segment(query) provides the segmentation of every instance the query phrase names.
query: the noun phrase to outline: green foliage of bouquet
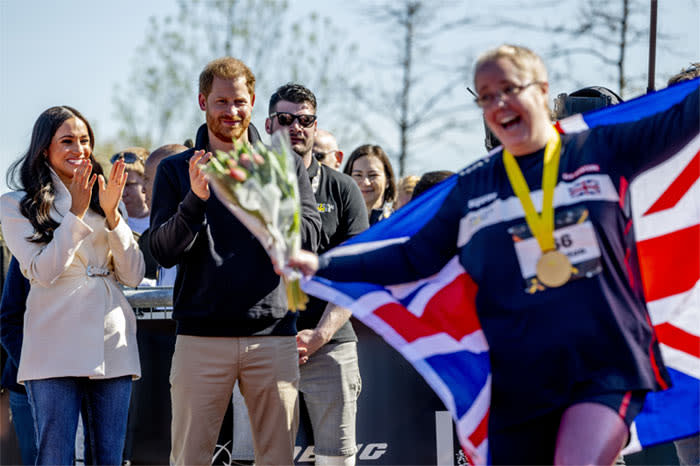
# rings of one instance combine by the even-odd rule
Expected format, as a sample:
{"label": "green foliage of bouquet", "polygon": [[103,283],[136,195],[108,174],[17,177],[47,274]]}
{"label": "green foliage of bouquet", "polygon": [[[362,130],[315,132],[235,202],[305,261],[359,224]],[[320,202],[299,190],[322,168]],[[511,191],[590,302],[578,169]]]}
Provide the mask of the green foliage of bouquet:
{"label": "green foliage of bouquet", "polygon": [[299,281],[301,274],[297,271],[286,266],[288,259],[297,253],[301,246],[301,210],[294,161],[288,140],[277,132],[273,137],[273,148],[269,148],[259,142],[254,145],[247,143],[235,143],[233,151],[228,152],[218,151],[211,158],[205,169],[214,192],[221,201],[261,243],[269,255],[283,270],[283,279],[286,285],[289,309],[295,311],[305,309],[308,298],[300,287]]}

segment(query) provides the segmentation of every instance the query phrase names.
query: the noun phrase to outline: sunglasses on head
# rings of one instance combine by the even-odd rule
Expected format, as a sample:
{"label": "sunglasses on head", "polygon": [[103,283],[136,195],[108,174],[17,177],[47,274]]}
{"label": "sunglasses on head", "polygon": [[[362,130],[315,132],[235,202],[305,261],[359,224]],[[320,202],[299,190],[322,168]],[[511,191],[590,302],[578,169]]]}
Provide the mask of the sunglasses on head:
{"label": "sunglasses on head", "polygon": [[121,152],[113,155],[110,160],[110,163],[113,164],[119,159],[123,159],[125,163],[134,163],[138,160],[139,161],[142,159],[138,155],[132,152]]}
{"label": "sunglasses on head", "polygon": [[275,112],[270,114],[270,118],[277,117],[278,121],[281,126],[289,126],[293,124],[294,120],[298,120],[300,125],[303,127],[309,127],[316,121],[317,115],[310,115],[306,114],[298,115],[286,112]]}

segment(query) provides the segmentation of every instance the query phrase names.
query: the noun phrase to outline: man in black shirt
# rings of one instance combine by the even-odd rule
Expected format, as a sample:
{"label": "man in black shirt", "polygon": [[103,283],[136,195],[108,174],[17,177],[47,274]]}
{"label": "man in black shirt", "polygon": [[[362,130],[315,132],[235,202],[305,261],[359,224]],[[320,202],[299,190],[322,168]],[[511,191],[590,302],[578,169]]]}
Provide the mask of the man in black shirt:
{"label": "man in black shirt", "polygon": [[[357,338],[349,320],[350,311],[311,297],[306,311],[299,313],[297,341],[299,350],[300,378],[299,390],[307,406],[314,436],[316,465],[354,465],[356,452],[355,431],[356,402],[361,388],[361,381],[357,358]],[[311,91],[298,84],[288,84],[279,88],[270,98],[269,115],[264,126],[269,134],[279,131],[287,131],[293,149],[300,157],[308,172],[322,222],[321,238],[318,252],[323,253],[368,228],[368,218],[364,201],[357,185],[350,177],[319,163],[313,155],[313,149],[316,130],[316,98]]]}
{"label": "man in black shirt", "polygon": [[[246,65],[230,56],[208,63],[200,76],[199,103],[206,116],[206,124],[199,127],[194,148],[163,160],[158,167],[153,191],[150,243],[152,254],[163,267],[178,266],[174,290],[173,318],[177,321],[177,340],[171,369],[172,425],[171,464],[210,464],[223,417],[237,379],[249,409],[257,464],[292,464],[298,417],[298,385],[299,375],[295,325],[296,314],[288,312],[285,289],[262,246],[210,191],[202,166],[215,150],[232,150],[235,141],[256,143],[260,137],[250,121],[255,97],[254,90],[255,78]],[[320,221],[306,171],[299,161],[296,165],[302,211],[302,246],[316,249],[320,231]]]}

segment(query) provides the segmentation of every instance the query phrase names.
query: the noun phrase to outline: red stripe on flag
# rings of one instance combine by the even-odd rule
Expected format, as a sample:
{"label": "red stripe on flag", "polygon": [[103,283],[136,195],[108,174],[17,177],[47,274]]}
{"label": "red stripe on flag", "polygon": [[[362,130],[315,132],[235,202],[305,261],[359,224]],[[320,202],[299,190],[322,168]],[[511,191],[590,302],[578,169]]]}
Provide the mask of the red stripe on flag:
{"label": "red stripe on flag", "polygon": [[699,151],[683,170],[680,174],[657,200],[643,215],[644,216],[674,207],[687,192],[693,184],[697,181],[700,176],[700,153]]}
{"label": "red stripe on flag", "polygon": [[469,437],[469,439],[473,445],[477,447],[486,439],[487,435],[487,431],[489,415],[488,409],[486,413],[476,428]]}
{"label": "red stripe on flag", "polygon": [[695,285],[700,278],[700,225],[695,225],[665,235],[637,242],[641,271],[644,284],[644,290],[647,301],[652,301],[688,291]]}
{"label": "red stripe on flag", "polygon": [[625,200],[629,186],[628,182],[624,176],[620,176],[619,197],[619,204],[620,208],[624,211],[625,205]]}
{"label": "red stripe on flag", "polygon": [[445,332],[459,341],[465,336],[481,328],[475,311],[475,298],[477,286],[467,274],[461,274],[440,290],[429,300],[422,315],[418,317],[399,303],[391,303],[381,306],[373,313],[386,322],[409,343],[419,338]]}
{"label": "red stripe on flag", "polygon": [[659,341],[667,346],[694,356],[700,358],[700,337],[687,332],[669,323],[663,323],[654,327]]}

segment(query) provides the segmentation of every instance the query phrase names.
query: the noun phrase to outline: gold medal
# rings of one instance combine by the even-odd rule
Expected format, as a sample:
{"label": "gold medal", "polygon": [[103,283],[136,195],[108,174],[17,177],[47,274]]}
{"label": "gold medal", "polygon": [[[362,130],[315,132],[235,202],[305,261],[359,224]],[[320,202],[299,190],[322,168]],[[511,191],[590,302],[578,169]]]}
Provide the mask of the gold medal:
{"label": "gold medal", "polygon": [[558,133],[553,129],[552,136],[547,142],[544,153],[542,180],[542,205],[541,214],[538,214],[531,198],[529,188],[521,171],[513,155],[504,148],[503,153],[503,161],[508,179],[524,210],[526,222],[532,234],[536,239],[542,253],[536,264],[536,277],[540,283],[550,288],[562,286],[571,278],[573,269],[572,265],[567,256],[555,249],[554,233],[554,214],[553,199],[558,176],[558,169],[561,152],[561,139]]}
{"label": "gold medal", "polygon": [[566,255],[556,250],[550,250],[544,252],[540,257],[536,265],[536,275],[540,282],[546,286],[551,288],[561,286],[568,282],[572,274],[572,267],[571,263]]}

